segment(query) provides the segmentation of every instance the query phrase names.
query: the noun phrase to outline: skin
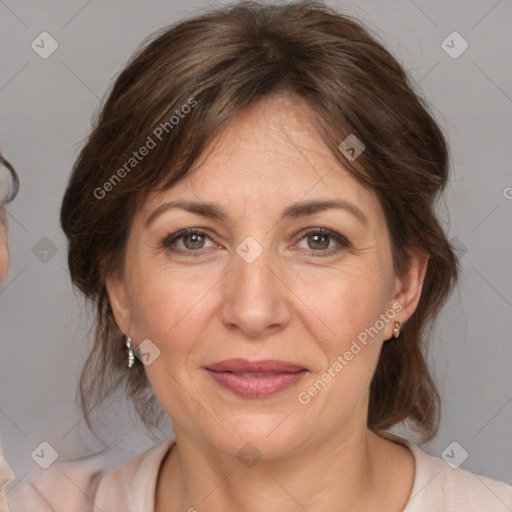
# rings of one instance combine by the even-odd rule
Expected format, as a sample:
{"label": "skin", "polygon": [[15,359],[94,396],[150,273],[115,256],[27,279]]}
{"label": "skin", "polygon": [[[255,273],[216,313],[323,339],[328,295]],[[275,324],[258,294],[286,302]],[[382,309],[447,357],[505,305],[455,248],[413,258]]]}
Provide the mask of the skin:
{"label": "skin", "polygon": [[[0,290],[1,292],[1,287],[5,280],[9,265],[9,250],[7,236],[7,231],[1,205],[0,206]],[[3,458],[3,452],[1,442],[0,443],[0,481],[7,476],[7,480],[12,477],[12,473]],[[3,501],[0,499],[0,508],[1,508]]]}
{"label": "skin", "polygon": [[[160,356],[145,369],[154,392],[173,422],[177,443],[163,462],[156,487],[155,511],[197,510],[216,511],[325,511],[402,510],[408,499],[414,480],[414,457],[408,449],[370,432],[366,426],[370,385],[383,341],[391,337],[394,319],[405,323],[418,305],[428,257],[420,253],[412,253],[410,271],[400,279],[394,273],[388,232],[383,211],[374,193],[355,180],[325,146],[314,130],[308,108],[295,97],[281,96],[265,100],[227,125],[192,173],[169,190],[152,194],[133,218],[122,274],[108,277],[107,286],[116,321],[123,332],[129,333],[135,346],[147,337],[160,349]],[[299,364],[309,371],[297,386],[263,399],[244,399],[220,388],[204,370],[206,364],[236,357],[252,360],[277,359]],[[402,309],[307,406],[298,402],[298,394],[316,382],[361,333],[395,304]],[[367,225],[347,210],[329,209],[293,219],[281,219],[284,208],[298,202],[331,199],[348,201],[365,214]],[[224,222],[176,208],[169,209],[145,226],[145,222],[160,205],[176,199],[217,203],[229,216]],[[249,264],[237,254],[236,247],[249,235],[263,247],[262,255]],[[193,240],[181,238],[166,248],[161,241],[184,228],[204,228],[208,233]],[[236,453],[249,442],[256,446],[262,457],[253,467],[244,466]],[[327,228],[349,239],[350,247],[343,247],[332,237],[315,242],[308,228]]]}
{"label": "skin", "polygon": [[4,222],[0,216],[0,286],[4,281],[8,270],[9,264],[9,250],[7,240],[7,236],[6,227]]}

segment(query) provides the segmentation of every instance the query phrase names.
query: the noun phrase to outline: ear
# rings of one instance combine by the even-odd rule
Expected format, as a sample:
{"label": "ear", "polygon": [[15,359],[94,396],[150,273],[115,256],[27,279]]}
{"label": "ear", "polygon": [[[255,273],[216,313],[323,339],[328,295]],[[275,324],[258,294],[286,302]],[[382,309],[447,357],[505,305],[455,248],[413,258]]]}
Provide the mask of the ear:
{"label": "ear", "polygon": [[[425,276],[428,264],[429,255],[419,250],[415,250],[409,253],[410,262],[409,267],[404,276],[395,278],[395,288],[393,298],[390,306],[397,312],[395,320],[403,324],[410,318],[416,309],[420,299]],[[392,336],[392,330],[394,326],[394,322],[390,322],[387,327],[390,333],[386,332],[386,340]],[[398,303],[401,307],[399,310]]]}
{"label": "ear", "polygon": [[125,282],[120,276],[111,274],[107,277],[105,282],[110,304],[114,315],[115,320],[119,328],[125,335],[132,332],[132,322],[127,292]]}

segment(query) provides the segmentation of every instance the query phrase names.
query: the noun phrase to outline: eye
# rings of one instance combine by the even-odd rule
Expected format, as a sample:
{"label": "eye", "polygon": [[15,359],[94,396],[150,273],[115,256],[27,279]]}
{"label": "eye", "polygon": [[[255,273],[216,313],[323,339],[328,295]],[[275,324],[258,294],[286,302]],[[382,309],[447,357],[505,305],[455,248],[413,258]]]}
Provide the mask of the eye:
{"label": "eye", "polygon": [[170,235],[164,239],[161,246],[175,253],[181,253],[187,256],[197,256],[193,253],[203,254],[201,250],[209,247],[205,245],[207,240],[211,241],[205,230],[194,228],[189,228]]}
{"label": "eye", "polygon": [[[190,228],[181,230],[166,237],[161,244],[163,248],[176,254],[180,254],[186,257],[194,257],[203,255],[204,251],[214,246],[213,242],[204,229],[198,228]],[[350,247],[350,242],[343,236],[331,230],[323,228],[316,228],[303,233],[298,245],[300,249],[308,252],[313,256],[330,256]],[[301,246],[305,240],[307,247]],[[207,245],[209,240],[210,245]]]}
{"label": "eye", "polygon": [[338,233],[324,228],[316,228],[304,233],[299,242],[306,241],[307,246],[305,249],[315,253],[322,253],[320,254],[314,254],[314,256],[329,256],[348,248],[351,246],[350,242],[344,237]]}

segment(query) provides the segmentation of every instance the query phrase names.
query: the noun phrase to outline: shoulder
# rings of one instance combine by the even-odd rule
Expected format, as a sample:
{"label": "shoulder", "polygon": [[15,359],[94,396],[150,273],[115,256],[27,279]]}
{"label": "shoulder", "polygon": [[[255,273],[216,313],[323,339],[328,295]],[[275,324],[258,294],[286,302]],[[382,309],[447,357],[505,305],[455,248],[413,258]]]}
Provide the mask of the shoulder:
{"label": "shoulder", "polygon": [[5,512],[3,511],[8,510],[6,501],[4,500],[4,496],[6,492],[3,488],[6,488],[10,481],[14,480],[14,475],[12,471],[5,460],[3,456],[1,442],[0,444],[0,512]]}
{"label": "shoulder", "polygon": [[415,484],[410,500],[411,506],[411,512],[421,511],[424,509],[415,507],[415,502],[438,506],[440,510],[463,512],[479,512],[483,510],[497,512],[510,512],[512,508],[512,487],[504,483],[468,471],[461,468],[452,468],[445,461],[427,454],[415,445],[411,445],[417,465],[418,480]]}
{"label": "shoulder", "polygon": [[0,511],[17,512],[90,512],[98,510],[113,512],[141,512],[152,511],[157,478],[161,462],[176,440],[170,439],[159,444],[131,459],[110,471],[105,471],[112,453],[102,452],[68,462],[57,462],[45,470],[39,469],[26,476],[11,481],[2,488],[6,500],[0,502]]}
{"label": "shoulder", "polygon": [[414,455],[416,468],[413,488],[408,502],[404,512],[432,512],[436,511],[451,512],[480,512],[484,510],[491,512],[510,512],[512,508],[512,487],[505,483],[458,468],[452,467],[442,459],[429,455],[420,448],[405,439],[390,433],[382,431],[378,434],[408,447]]}
{"label": "shoulder", "polygon": [[160,443],[105,474],[100,480],[95,498],[95,504],[101,510],[108,510],[114,512],[149,512],[153,510],[156,484],[161,464],[166,455],[175,443],[175,439],[170,439]]}
{"label": "shoulder", "polygon": [[4,506],[6,510],[13,512],[67,512],[71,510],[75,512],[89,512],[93,510],[94,496],[106,462],[105,453],[100,453],[67,462],[56,462],[47,469],[35,469],[17,479],[13,479],[4,487],[5,499]]}

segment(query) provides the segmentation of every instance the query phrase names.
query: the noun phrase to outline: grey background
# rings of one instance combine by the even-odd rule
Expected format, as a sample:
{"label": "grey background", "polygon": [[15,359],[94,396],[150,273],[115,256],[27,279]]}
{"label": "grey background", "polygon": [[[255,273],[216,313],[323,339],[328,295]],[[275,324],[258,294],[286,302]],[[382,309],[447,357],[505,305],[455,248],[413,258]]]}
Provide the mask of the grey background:
{"label": "grey background", "polygon": [[[72,291],[66,266],[66,244],[58,222],[58,212],[67,176],[102,96],[138,44],[153,31],[180,18],[200,12],[217,2],[193,1],[27,1],[0,0],[1,77],[0,82],[1,116],[0,145],[21,176],[21,193],[8,209],[12,257],[11,268],[0,297],[0,428],[6,457],[20,478],[36,468],[30,454],[43,440],[52,444],[62,459],[86,454],[105,446],[89,434],[75,402],[77,379],[87,350],[88,316],[80,298]],[[512,188],[512,152],[511,1],[367,1],[330,3],[372,26],[410,72],[420,91],[429,99],[438,120],[448,134],[452,152],[453,176],[445,197],[438,207],[450,239],[457,239],[463,270],[460,285],[450,300],[432,336],[429,359],[443,398],[443,417],[438,437],[422,448],[437,457],[455,440],[470,454],[462,467],[512,484],[512,382],[510,369],[512,357]],[[154,439],[141,428],[121,400],[107,406],[100,430],[106,445],[113,446],[110,465],[129,458],[171,432],[169,428]],[[441,42],[455,30],[470,44],[464,53],[454,60],[442,49]],[[60,46],[45,60],[30,47],[33,40],[43,31],[49,32]]]}

